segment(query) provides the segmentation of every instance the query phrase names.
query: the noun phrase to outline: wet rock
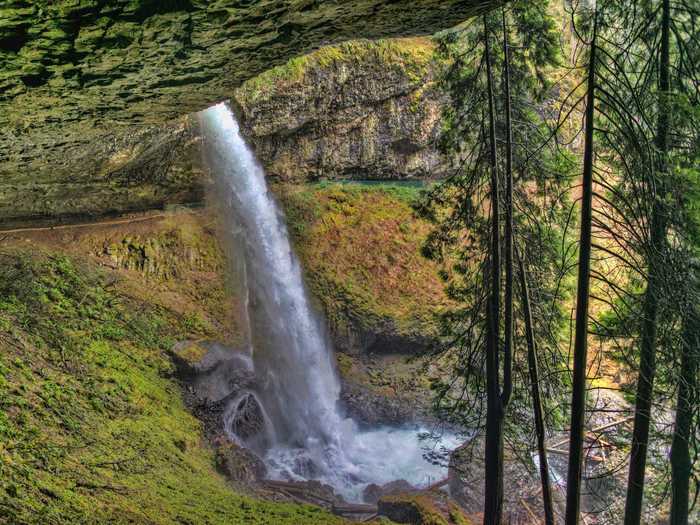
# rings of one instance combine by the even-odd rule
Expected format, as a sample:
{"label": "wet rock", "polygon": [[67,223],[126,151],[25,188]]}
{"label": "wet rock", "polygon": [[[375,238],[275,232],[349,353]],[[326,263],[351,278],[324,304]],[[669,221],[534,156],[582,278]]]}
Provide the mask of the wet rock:
{"label": "wet rock", "polygon": [[341,402],[347,414],[363,426],[371,427],[381,425],[400,425],[412,420],[416,415],[412,407],[401,398],[380,395],[373,393],[363,386],[343,381],[341,392]]}
{"label": "wet rock", "polygon": [[230,480],[234,482],[249,486],[265,478],[267,470],[263,462],[258,456],[248,449],[240,446],[223,437],[218,440],[216,448],[216,464],[218,469]]}
{"label": "wet rock", "polygon": [[266,418],[264,410],[257,396],[252,392],[246,391],[228,401],[223,417],[223,428],[228,435],[256,451],[264,451],[272,444],[270,423]]}
{"label": "wet rock", "polygon": [[383,485],[378,485],[373,483],[367,486],[363,492],[363,499],[366,503],[370,503],[374,504],[378,502],[381,497],[392,495],[397,495],[403,493],[407,493],[416,492],[418,489],[405,480],[396,480]]}
{"label": "wet rock", "polygon": [[202,402],[215,403],[246,390],[254,384],[255,380],[251,358],[247,353],[212,341],[182,341],[173,346],[171,352],[180,376],[187,384],[193,395]]}

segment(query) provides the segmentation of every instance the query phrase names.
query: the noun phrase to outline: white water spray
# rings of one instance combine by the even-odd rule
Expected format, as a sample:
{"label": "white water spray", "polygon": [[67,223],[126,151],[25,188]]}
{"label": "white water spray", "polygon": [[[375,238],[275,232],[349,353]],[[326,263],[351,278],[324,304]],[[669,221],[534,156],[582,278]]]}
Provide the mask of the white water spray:
{"label": "white water spray", "polygon": [[[365,485],[403,479],[416,484],[426,483],[443,474],[443,469],[424,460],[416,429],[387,429],[359,432],[352,420],[341,417],[337,407],[340,389],[323,320],[311,307],[304,287],[301,268],[289,241],[285,220],[267,187],[264,171],[242,137],[234,115],[222,102],[201,113],[200,120],[204,141],[205,159],[212,173],[219,182],[220,195],[230,222],[230,233],[239,254],[243,254],[242,283],[248,298],[248,317],[255,372],[259,379],[259,387],[254,399],[262,405],[261,412],[274,428],[265,430],[267,447],[257,452],[262,453],[273,476],[290,479],[317,479],[330,484],[346,497],[356,499]],[[456,441],[445,445],[455,447]]]}

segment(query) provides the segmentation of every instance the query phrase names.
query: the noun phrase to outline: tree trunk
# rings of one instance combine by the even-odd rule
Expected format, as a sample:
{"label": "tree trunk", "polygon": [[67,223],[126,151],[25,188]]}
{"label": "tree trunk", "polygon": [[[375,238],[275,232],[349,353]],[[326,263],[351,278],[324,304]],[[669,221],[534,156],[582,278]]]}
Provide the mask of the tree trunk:
{"label": "tree trunk", "polygon": [[491,180],[490,196],[491,202],[491,243],[489,301],[487,312],[486,357],[487,389],[487,413],[485,453],[485,488],[484,525],[500,525],[501,521],[503,498],[503,481],[502,477],[503,459],[503,409],[500,395],[498,354],[499,348],[500,298],[500,251],[499,218],[499,196],[497,166],[493,84],[487,19],[484,17],[485,58],[486,64],[489,107],[490,160]]}
{"label": "tree trunk", "polygon": [[505,230],[504,234],[505,248],[505,262],[504,335],[503,378],[503,385],[502,402],[504,411],[509,402],[512,392],[513,329],[513,202],[512,149],[512,118],[510,84],[510,69],[508,37],[505,8],[502,11],[503,35],[505,119],[506,129],[506,177],[505,200]]}
{"label": "tree trunk", "polygon": [[648,275],[647,287],[645,293],[640,341],[640,365],[635,402],[635,414],[624,521],[625,525],[640,525],[641,519],[647,450],[651,417],[650,413],[653,394],[653,385],[656,368],[656,344],[658,309],[661,281],[661,264],[660,257],[664,250],[666,231],[663,206],[665,178],[667,171],[669,120],[668,98],[670,87],[670,62],[669,58],[670,36],[670,0],[662,0],[661,45],[659,61],[659,93],[657,127],[655,140],[659,161],[659,175],[656,186],[650,221],[650,244],[647,257]]}
{"label": "tree trunk", "polygon": [[692,473],[692,463],[690,451],[690,442],[693,425],[693,411],[698,401],[698,361],[700,357],[700,327],[695,304],[689,304],[689,312],[684,320],[684,335],[681,353],[678,394],[674,432],[671,451],[671,464],[672,490],[670,520],[670,525],[688,525],[690,480]]}
{"label": "tree trunk", "polygon": [[566,525],[577,525],[580,517],[580,497],[582,478],[582,464],[586,394],[587,348],[590,274],[592,206],[593,152],[593,130],[594,126],[596,45],[597,13],[594,13],[594,27],[589,60],[587,87],[586,125],[585,134],[584,163],[582,186],[582,201],[579,256],[573,376],[570,435],[569,462],[567,484]]}
{"label": "tree trunk", "polygon": [[554,525],[554,517],[548,460],[546,449],[546,439],[542,404],[539,386],[539,378],[537,356],[527,280],[522,258],[518,256],[521,298],[522,302],[528,353],[528,366],[531,386],[531,390],[539,461],[539,467],[542,489],[545,520],[545,525]]}

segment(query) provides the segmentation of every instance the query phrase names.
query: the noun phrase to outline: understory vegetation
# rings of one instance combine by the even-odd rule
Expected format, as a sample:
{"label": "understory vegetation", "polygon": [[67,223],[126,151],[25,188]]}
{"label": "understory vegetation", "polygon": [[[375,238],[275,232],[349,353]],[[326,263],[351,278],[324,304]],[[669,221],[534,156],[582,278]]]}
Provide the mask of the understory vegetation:
{"label": "understory vegetation", "polygon": [[320,300],[331,325],[337,328],[353,319],[368,330],[391,330],[408,337],[437,337],[437,313],[450,303],[438,274],[441,266],[422,257],[421,249],[430,229],[428,222],[415,217],[412,206],[423,189],[422,185],[385,182],[378,184],[319,183],[300,186],[281,186],[277,191],[285,208],[290,230],[307,276],[307,282],[314,296]]}

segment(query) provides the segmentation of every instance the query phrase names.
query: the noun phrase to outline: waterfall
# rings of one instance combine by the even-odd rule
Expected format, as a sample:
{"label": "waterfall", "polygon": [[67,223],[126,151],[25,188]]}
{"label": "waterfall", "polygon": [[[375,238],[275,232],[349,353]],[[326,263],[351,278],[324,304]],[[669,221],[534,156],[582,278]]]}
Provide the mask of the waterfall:
{"label": "waterfall", "polygon": [[[205,162],[218,183],[218,198],[225,211],[229,235],[236,249],[241,283],[247,298],[247,319],[255,373],[258,378],[257,391],[250,396],[236,399],[236,406],[263,405],[251,412],[262,414],[273,428],[265,430],[265,450],[258,449],[274,476],[291,479],[319,479],[330,484],[348,497],[357,497],[358,489],[370,482],[387,482],[401,477],[417,484],[434,473],[423,459],[416,430],[381,429],[360,433],[352,420],[341,417],[338,407],[340,387],[323,319],[311,306],[303,282],[302,270],[291,246],[285,220],[267,186],[263,169],[244,140],[235,117],[224,102],[199,113]],[[234,422],[236,414],[229,414],[228,419]]]}

